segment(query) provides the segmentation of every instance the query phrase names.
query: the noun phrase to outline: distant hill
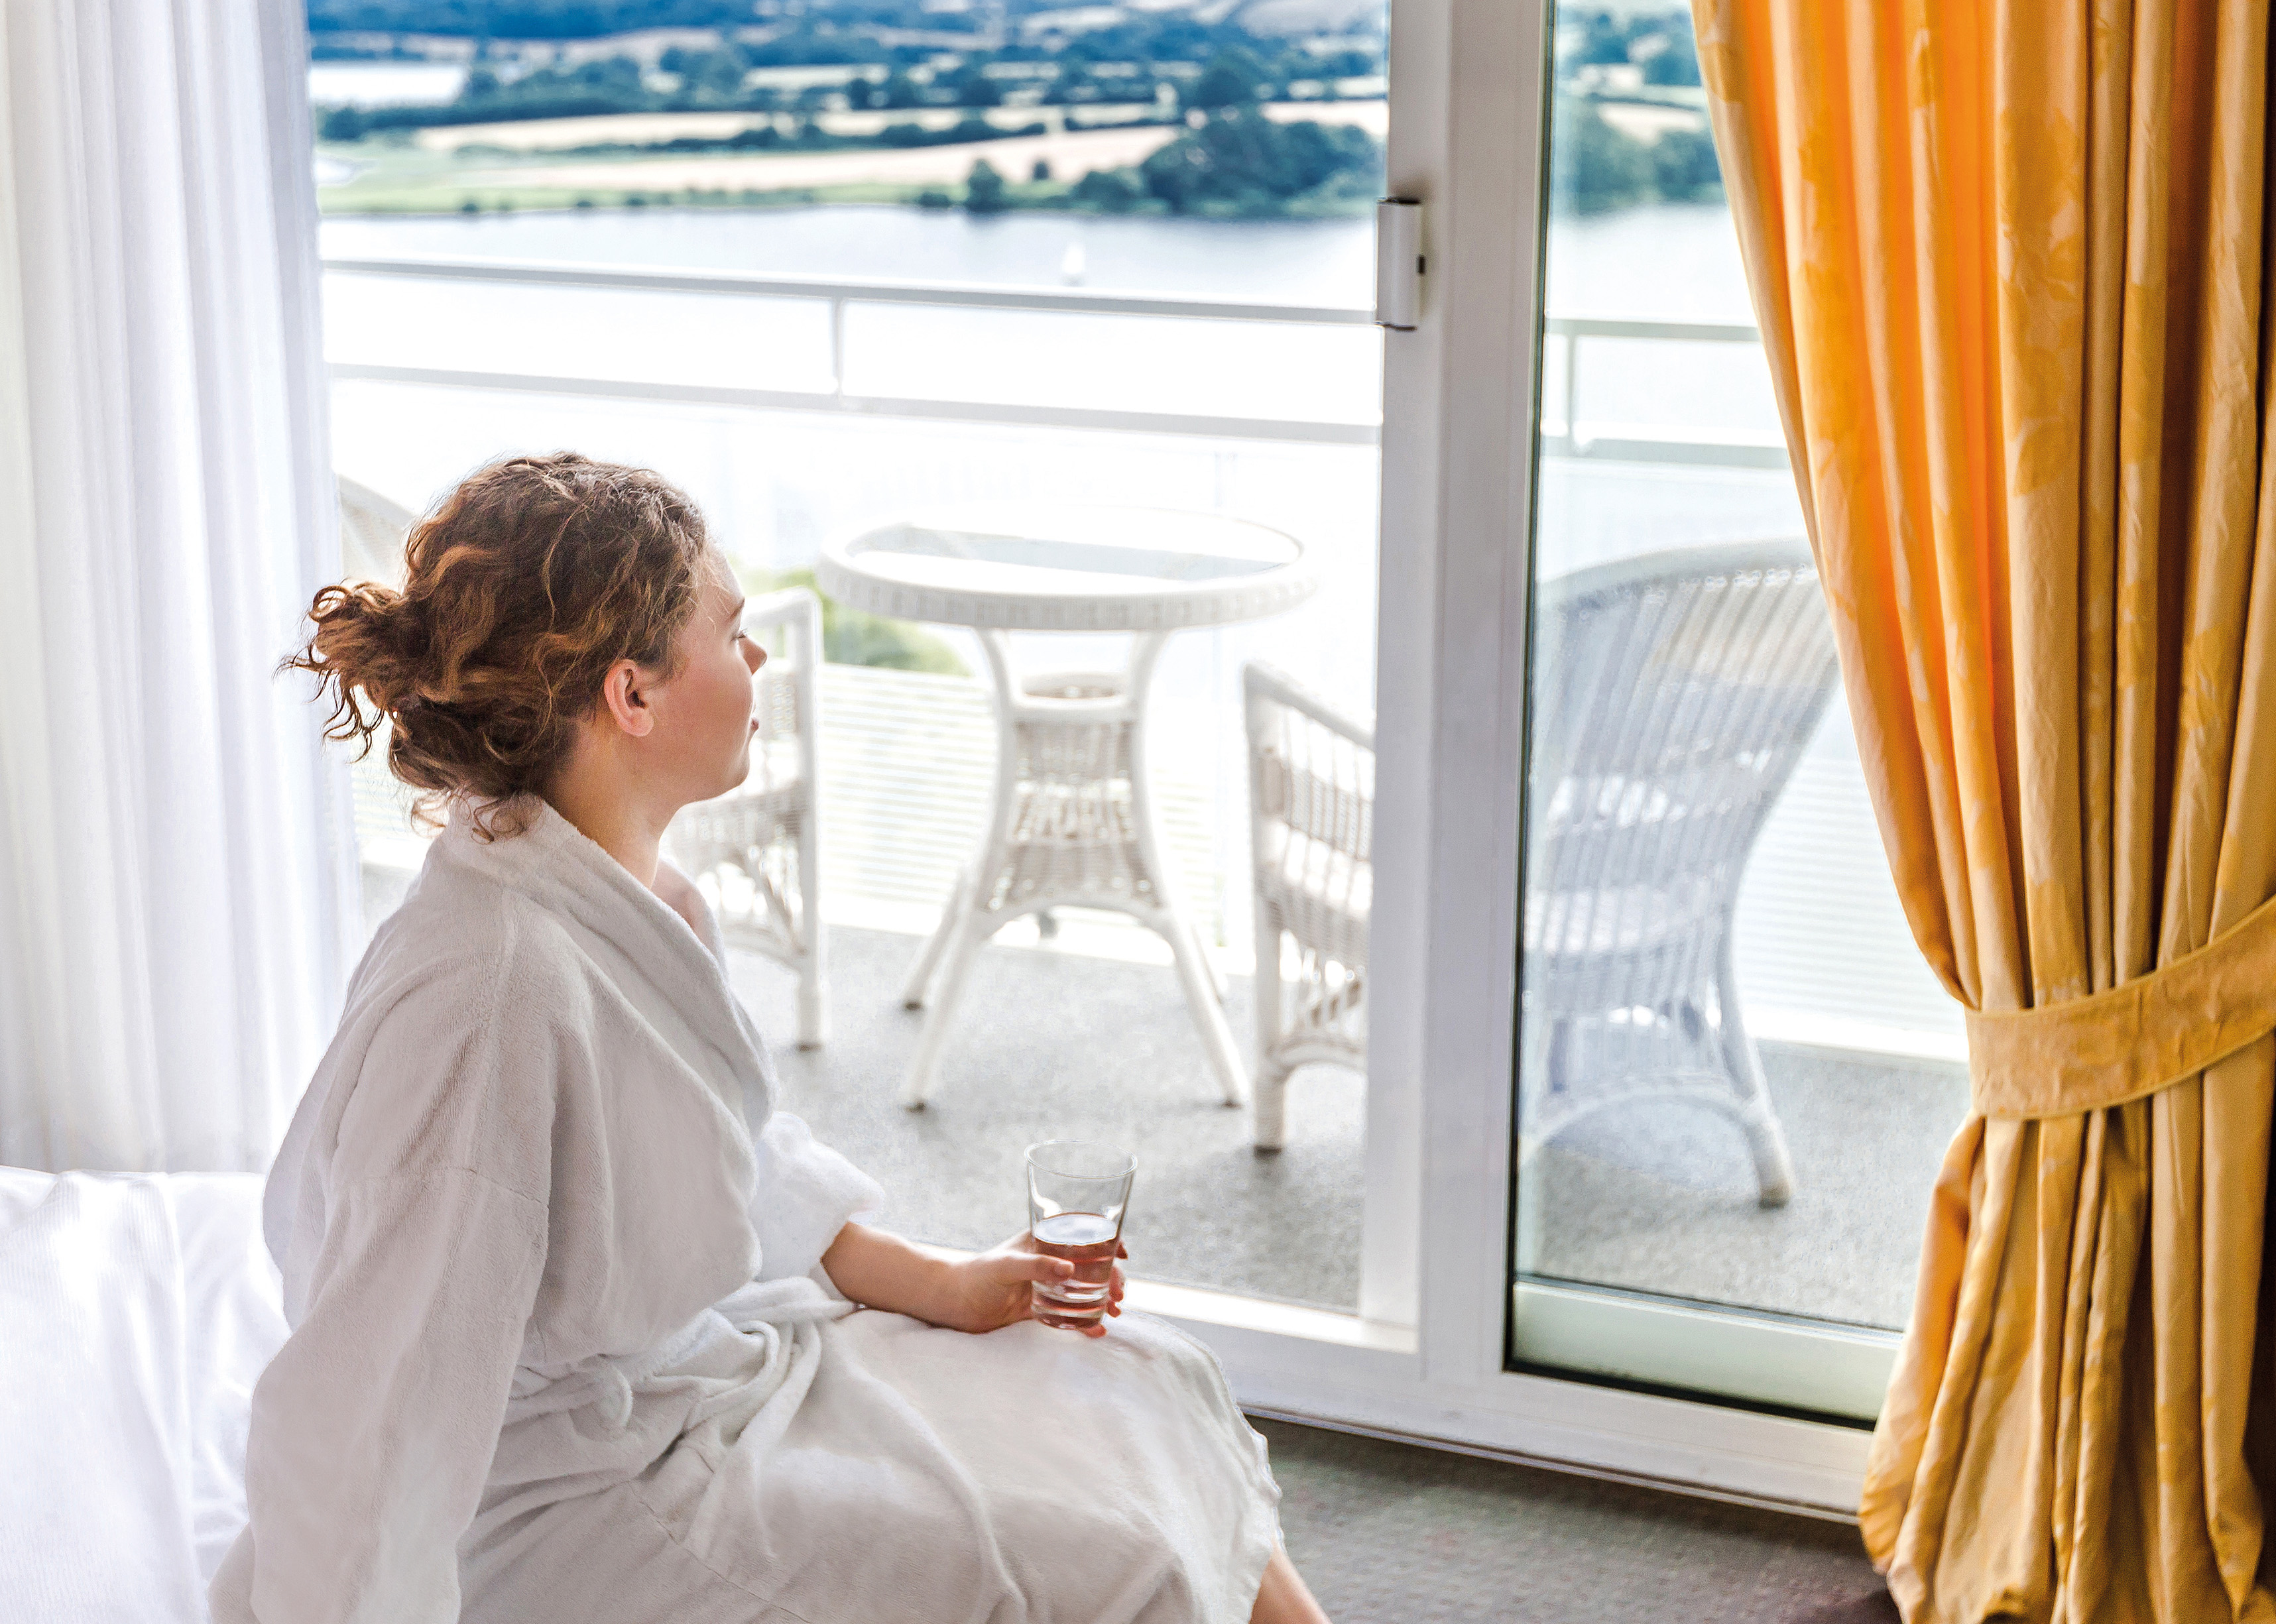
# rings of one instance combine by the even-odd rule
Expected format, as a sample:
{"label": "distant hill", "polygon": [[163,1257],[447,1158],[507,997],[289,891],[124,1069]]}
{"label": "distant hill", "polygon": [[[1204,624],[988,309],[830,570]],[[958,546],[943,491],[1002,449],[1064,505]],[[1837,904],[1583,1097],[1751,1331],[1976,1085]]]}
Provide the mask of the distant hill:
{"label": "distant hill", "polygon": [[[666,27],[740,28],[781,23],[780,8],[747,0],[308,0],[307,22],[312,34],[402,34],[530,41],[588,39]],[[1057,13],[1080,32],[1113,27],[1115,21],[1161,24],[1182,14],[1208,27],[1229,21],[1257,35],[1281,37],[1379,31],[1386,0],[1157,0],[1126,5],[1071,4],[1071,0],[1006,0],[1002,11],[1011,21]],[[919,0],[806,0],[805,19],[928,33],[971,31],[982,20],[979,7],[951,11]]]}
{"label": "distant hill", "polygon": [[308,0],[307,22],[311,33],[384,33],[538,40],[588,39],[656,27],[716,27],[749,25],[758,20],[752,0]]}

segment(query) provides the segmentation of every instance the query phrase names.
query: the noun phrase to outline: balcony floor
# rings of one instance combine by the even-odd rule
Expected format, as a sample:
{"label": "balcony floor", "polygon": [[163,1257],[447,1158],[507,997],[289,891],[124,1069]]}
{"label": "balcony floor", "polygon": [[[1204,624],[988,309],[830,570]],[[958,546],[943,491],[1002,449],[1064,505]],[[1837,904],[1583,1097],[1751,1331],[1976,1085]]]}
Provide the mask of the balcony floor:
{"label": "balcony floor", "polygon": [[1964,1066],[1764,1043],[1760,1056],[1794,1166],[1794,1194],[1783,1209],[1760,1207],[1753,1165],[1740,1132],[1715,1113],[1676,1101],[1633,1104],[1581,1120],[1542,1153],[1538,1177],[1540,1248],[1529,1273],[1893,1329],[1906,1324],[1933,1181],[1966,1108]]}
{"label": "balcony floor", "polygon": [[[1172,970],[1037,947],[990,946],[979,958],[931,1104],[908,1113],[895,1100],[924,1017],[902,1008],[898,993],[918,937],[837,926],[830,937],[833,1034],[827,1047],[802,1053],[780,1040],[793,1028],[790,975],[756,954],[735,953],[735,983],[765,1031],[777,1036],[782,1103],[887,1187],[886,1224],[921,1239],[967,1248],[994,1244],[1024,1223],[1020,1162],[1025,1145],[1051,1137],[1095,1137],[1133,1147],[1141,1165],[1127,1230],[1135,1268],[1154,1278],[1350,1310],[1357,1302],[1363,1167],[1364,1081],[1354,1072],[1308,1067],[1293,1083],[1288,1148],[1263,1156],[1249,1148],[1248,1114],[1220,1104]],[[1763,1058],[1796,1166],[1796,1195],[1783,1210],[1757,1208],[1742,1140],[1721,1119],[1680,1105],[1631,1105],[1577,1124],[1542,1154],[1540,1247],[1535,1273],[1893,1327],[1903,1322],[1932,1179],[1966,1097],[1960,1067],[1767,1044]],[[1250,1031],[1250,985],[1234,977],[1227,1011],[1238,1037]]]}
{"label": "balcony floor", "polygon": [[[1286,1150],[1261,1156],[1249,1146],[1248,1112],[1224,1106],[1171,969],[1036,948],[990,946],[978,956],[932,1099],[923,1112],[907,1112],[896,1099],[925,1016],[903,1008],[899,991],[920,937],[836,926],[829,936],[831,1042],[816,1051],[793,1048],[794,983],[787,971],[753,953],[735,952],[735,986],[775,1046],[782,1104],[887,1188],[886,1225],[936,1244],[975,1248],[993,1245],[1026,1224],[1022,1157],[1027,1145],[1051,1138],[1092,1138],[1131,1147],[1140,1165],[1125,1232],[1135,1267],[1157,1278],[1351,1310],[1358,1296],[1364,1080],[1347,1069],[1314,1068],[1298,1079]],[[1252,1030],[1248,983],[1234,978],[1226,1012],[1238,1037]]]}

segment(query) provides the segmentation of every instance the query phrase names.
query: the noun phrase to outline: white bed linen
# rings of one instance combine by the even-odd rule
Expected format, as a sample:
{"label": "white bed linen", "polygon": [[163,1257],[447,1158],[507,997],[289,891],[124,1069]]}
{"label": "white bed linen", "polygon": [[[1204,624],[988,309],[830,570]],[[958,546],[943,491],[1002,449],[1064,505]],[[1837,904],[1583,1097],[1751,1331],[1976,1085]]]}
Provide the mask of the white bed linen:
{"label": "white bed linen", "polygon": [[251,1385],[285,1335],[277,1271],[261,1240],[261,1178],[247,1174],[62,1174],[0,1167],[0,1618],[41,1624],[204,1624],[206,1583],[246,1519],[242,1470]]}

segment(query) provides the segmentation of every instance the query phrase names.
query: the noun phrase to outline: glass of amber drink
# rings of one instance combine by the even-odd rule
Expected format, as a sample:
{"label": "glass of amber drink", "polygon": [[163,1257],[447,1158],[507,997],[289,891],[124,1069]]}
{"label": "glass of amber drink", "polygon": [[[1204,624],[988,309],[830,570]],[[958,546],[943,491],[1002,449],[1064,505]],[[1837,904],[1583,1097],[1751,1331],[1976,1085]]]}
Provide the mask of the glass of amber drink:
{"label": "glass of amber drink", "polygon": [[1134,1157],[1116,1147],[1090,1142],[1056,1141],[1033,1146],[1027,1151],[1026,1165],[1031,1234],[1037,1252],[1074,1263],[1076,1271],[1066,1280],[1034,1285],[1033,1317],[1049,1326],[1079,1329],[1098,1323],[1108,1305],[1121,1226],[1134,1173]]}

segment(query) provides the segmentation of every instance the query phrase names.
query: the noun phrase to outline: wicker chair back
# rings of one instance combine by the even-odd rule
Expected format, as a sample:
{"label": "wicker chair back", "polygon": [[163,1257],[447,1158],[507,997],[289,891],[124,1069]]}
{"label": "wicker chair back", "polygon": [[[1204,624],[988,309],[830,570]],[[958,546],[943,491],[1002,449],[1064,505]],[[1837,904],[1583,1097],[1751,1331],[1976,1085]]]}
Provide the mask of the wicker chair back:
{"label": "wicker chair back", "polygon": [[1732,932],[1741,883],[1758,836],[1818,725],[1839,678],[1832,632],[1809,551],[1801,542],[1763,542],[1688,549],[1635,558],[1543,583],[1538,611],[1523,935],[1523,990],[1529,1049],[1521,1137],[1536,1148],[1589,1112],[1645,1095],[1688,1097],[1732,1116],[1749,1135],[1765,1204],[1782,1203],[1792,1183],[1786,1151],[1740,1008],[1732,967]]}

